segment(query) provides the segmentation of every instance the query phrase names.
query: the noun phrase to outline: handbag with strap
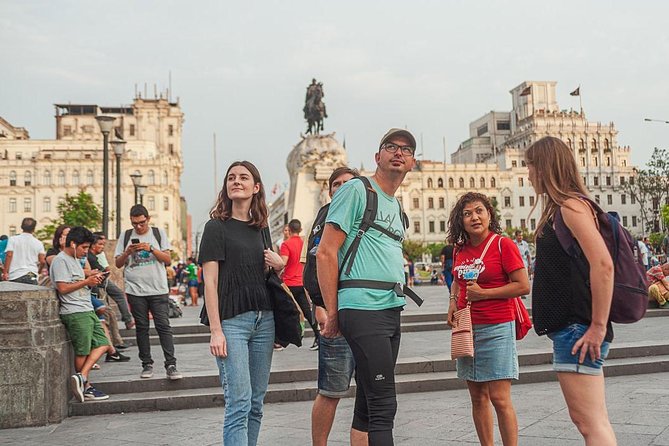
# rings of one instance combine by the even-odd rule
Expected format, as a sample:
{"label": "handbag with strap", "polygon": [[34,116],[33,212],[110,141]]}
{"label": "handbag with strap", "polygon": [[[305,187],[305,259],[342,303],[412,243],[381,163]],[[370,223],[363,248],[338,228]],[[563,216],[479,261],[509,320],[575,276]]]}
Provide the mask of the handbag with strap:
{"label": "handbag with strap", "polygon": [[524,338],[532,327],[532,323],[530,319],[530,315],[520,297],[516,297],[514,300],[515,318],[515,322],[516,340],[520,340]]}
{"label": "handbag with strap", "polygon": [[[463,357],[474,357],[474,353],[473,331],[471,315],[471,303],[468,302],[466,307],[453,313],[453,324],[451,332],[452,336],[451,343],[451,355],[452,359]],[[491,244],[497,236],[497,234],[493,234],[488,241],[478,260],[482,262]],[[454,260],[456,254],[454,249]]]}
{"label": "handbag with strap", "polygon": [[469,304],[464,308],[453,313],[453,324],[451,332],[452,336],[451,343],[451,358],[454,359],[464,357],[474,357],[474,347],[472,326],[471,313],[470,308],[471,304]]}
{"label": "handbag with strap", "polygon": [[[304,336],[305,318],[303,313],[290,290],[278,276],[274,269],[270,268],[266,276],[266,284],[272,304],[274,316],[275,328],[275,342],[284,347],[293,344],[300,348]],[[271,240],[268,227],[261,230],[265,249],[271,249]]]}

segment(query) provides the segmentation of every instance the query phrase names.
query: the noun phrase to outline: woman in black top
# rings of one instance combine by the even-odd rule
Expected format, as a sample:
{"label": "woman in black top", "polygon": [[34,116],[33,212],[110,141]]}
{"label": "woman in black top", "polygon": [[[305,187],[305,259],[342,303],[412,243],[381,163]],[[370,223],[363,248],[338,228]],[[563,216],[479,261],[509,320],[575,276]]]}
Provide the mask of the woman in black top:
{"label": "woman in black top", "polygon": [[[613,334],[609,320],[609,314],[613,293],[613,262],[606,245],[598,229],[595,213],[586,199],[587,195],[572,150],[557,137],[545,137],[534,143],[525,153],[531,183],[537,194],[543,197],[544,207],[536,233],[537,251],[532,296],[533,321],[538,335],[546,334],[553,341],[554,355],[553,362],[572,420],[584,438],[586,445],[616,445],[616,438],[609,421],[605,400],[605,386],[602,368]],[[553,223],[558,209],[566,226],[578,243],[589,266],[588,278],[581,272],[583,261],[569,256],[560,245]]]}
{"label": "woman in black top", "polygon": [[270,297],[265,284],[266,268],[282,269],[284,265],[280,256],[269,249],[265,251],[261,231],[267,227],[268,213],[263,185],[257,168],[248,161],[234,162],[227,171],[224,185],[210,214],[211,220],[206,223],[200,247],[199,261],[202,265],[205,282],[205,309],[209,322],[211,335],[210,352],[216,357],[225,398],[225,414],[222,443],[233,446],[256,445],[262,417],[262,406],[269,379],[274,339],[274,321]]}

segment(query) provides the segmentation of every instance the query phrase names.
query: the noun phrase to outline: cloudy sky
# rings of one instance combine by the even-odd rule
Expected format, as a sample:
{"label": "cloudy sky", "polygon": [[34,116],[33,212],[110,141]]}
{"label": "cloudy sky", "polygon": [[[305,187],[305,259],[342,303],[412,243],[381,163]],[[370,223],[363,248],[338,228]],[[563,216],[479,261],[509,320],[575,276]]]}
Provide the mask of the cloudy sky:
{"label": "cloudy sky", "polygon": [[3,53],[0,74],[0,115],[14,125],[26,127],[34,139],[54,138],[53,103],[129,104],[136,85],[153,84],[164,90],[171,71],[173,95],[179,97],[185,114],[183,145],[185,168],[182,185],[196,227],[204,220],[213,200],[212,134],[217,133],[219,176],[233,160],[247,159],[257,164],[269,189],[288,180],[284,159],[305,128],[301,114],[306,86],[313,76],[324,84],[329,117],[325,131],[335,131],[340,141],[346,139],[350,165],[371,167],[379,137],[391,126],[406,126],[422,139],[425,159],[443,159],[443,137],[449,153],[468,137],[468,123],[491,110],[510,110],[510,89],[525,80],[556,80],[560,108],[578,107],[578,99],[567,94],[580,84],[585,112],[590,121],[616,122],[620,144],[632,146],[634,163],[645,164],[654,146],[668,147],[669,125],[643,122],[645,117],[669,120],[669,35],[667,31],[668,3],[660,1],[407,1],[318,0],[302,1],[143,1],[117,0],[113,2],[0,0],[0,47]]}

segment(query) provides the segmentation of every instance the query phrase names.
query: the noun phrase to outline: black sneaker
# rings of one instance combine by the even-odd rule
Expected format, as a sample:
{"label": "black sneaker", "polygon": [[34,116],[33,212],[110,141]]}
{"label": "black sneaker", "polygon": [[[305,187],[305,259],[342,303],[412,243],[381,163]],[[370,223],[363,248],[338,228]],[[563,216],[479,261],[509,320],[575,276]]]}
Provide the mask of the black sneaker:
{"label": "black sneaker", "polygon": [[105,362],[126,362],[130,360],[130,357],[124,355],[117,351],[113,354],[109,354],[109,353],[106,355]]}
{"label": "black sneaker", "polygon": [[84,388],[85,382],[84,377],[79,373],[75,373],[77,374],[72,375],[70,379],[72,393],[79,402],[84,402]]}
{"label": "black sneaker", "polygon": [[88,401],[100,400],[104,400],[109,398],[110,397],[106,394],[98,390],[92,386],[89,386],[84,392],[84,399]]}
{"label": "black sneaker", "polygon": [[152,377],[153,375],[153,365],[151,364],[146,364],[145,366],[144,364],[142,371],[139,378],[143,378],[147,379]]}
{"label": "black sneaker", "polygon": [[168,379],[173,380],[178,380],[183,378],[182,374],[177,370],[176,365],[169,365],[166,369],[166,375]]}
{"label": "black sneaker", "polygon": [[129,348],[129,346],[124,344],[119,344],[121,345],[116,345],[114,346],[117,351],[120,350],[125,350]]}
{"label": "black sneaker", "polygon": [[319,345],[318,338],[316,338],[313,343],[312,345],[309,349],[312,351],[317,351],[319,349]]}

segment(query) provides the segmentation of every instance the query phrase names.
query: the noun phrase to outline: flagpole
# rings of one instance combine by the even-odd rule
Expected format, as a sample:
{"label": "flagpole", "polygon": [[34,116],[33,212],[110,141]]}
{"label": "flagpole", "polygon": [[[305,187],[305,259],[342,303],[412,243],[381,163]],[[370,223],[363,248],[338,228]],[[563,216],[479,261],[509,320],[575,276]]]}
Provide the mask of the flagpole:
{"label": "flagpole", "polygon": [[580,113],[582,117],[583,115],[582,98],[582,94],[580,92],[580,84],[579,87],[579,101]]}

